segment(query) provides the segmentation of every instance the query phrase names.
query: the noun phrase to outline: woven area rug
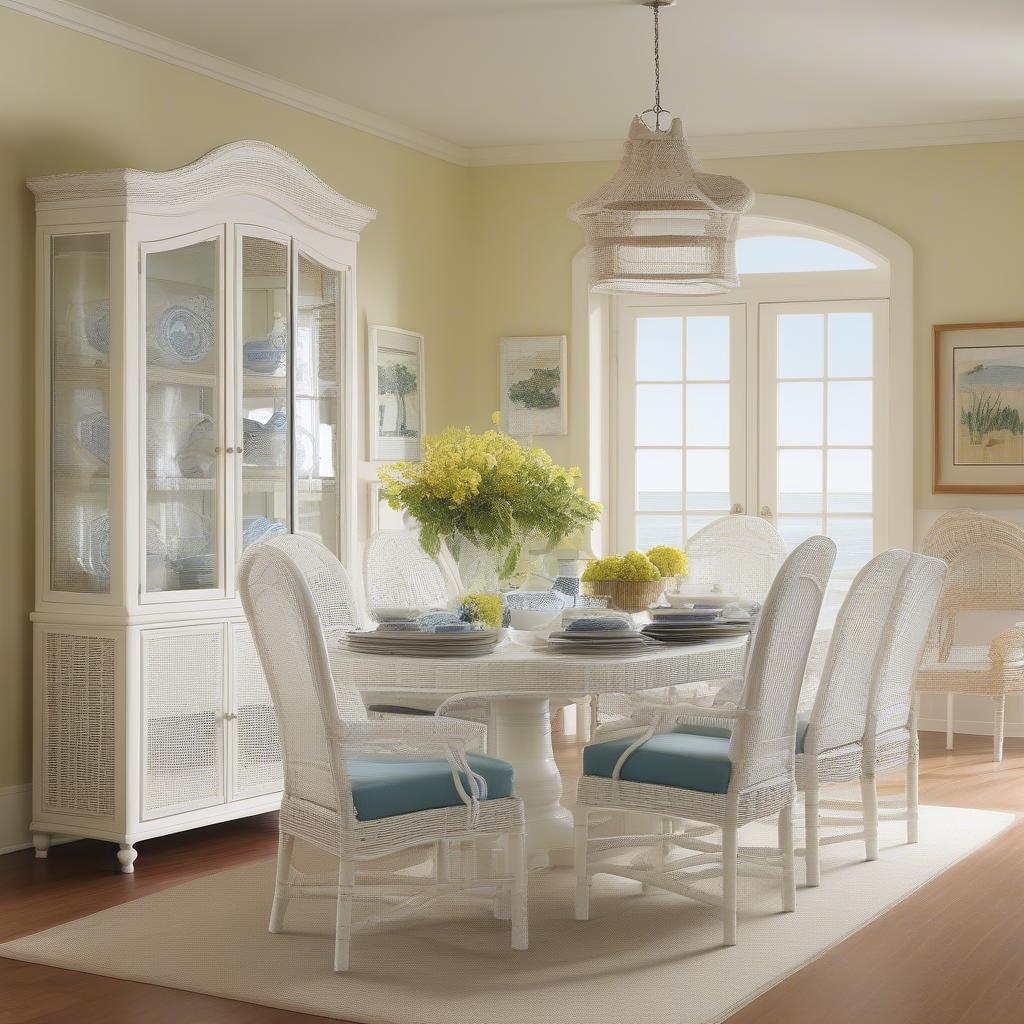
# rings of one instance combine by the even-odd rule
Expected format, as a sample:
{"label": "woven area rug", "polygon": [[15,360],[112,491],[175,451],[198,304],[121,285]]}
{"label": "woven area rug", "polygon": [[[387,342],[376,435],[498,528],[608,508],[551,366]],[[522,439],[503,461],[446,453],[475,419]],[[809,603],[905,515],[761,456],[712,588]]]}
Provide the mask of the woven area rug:
{"label": "woven area rug", "polygon": [[[451,909],[355,936],[351,973],[337,976],[331,971],[333,908],[327,901],[295,901],[289,910],[288,926],[297,933],[270,935],[266,931],[275,863],[265,860],[213,875],[0,946],[1,956],[357,1022],[495,1024],[503,1022],[617,1024],[630,1019],[652,1024],[713,1024],[900,901],[1002,831],[1014,818],[1005,813],[925,806],[922,811],[920,844],[906,846],[900,824],[883,824],[880,860],[861,862],[862,847],[852,843],[824,848],[821,888],[798,890],[797,912],[781,915],[777,888],[753,879],[741,879],[738,946],[720,947],[720,925],[714,910],[670,894],[640,895],[637,883],[600,876],[595,880],[591,922],[577,924],[572,915],[572,873],[567,868],[536,872],[530,878],[530,950],[522,954],[510,950],[508,926],[473,908]],[[763,838],[745,831],[741,843]]]}

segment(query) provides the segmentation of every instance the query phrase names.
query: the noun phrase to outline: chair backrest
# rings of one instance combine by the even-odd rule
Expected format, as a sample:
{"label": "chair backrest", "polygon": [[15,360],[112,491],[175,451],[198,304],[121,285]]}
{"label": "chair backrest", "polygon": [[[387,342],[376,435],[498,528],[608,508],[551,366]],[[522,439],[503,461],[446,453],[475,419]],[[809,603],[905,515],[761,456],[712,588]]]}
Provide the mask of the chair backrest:
{"label": "chair backrest", "polygon": [[[805,752],[811,755],[862,740],[873,725],[873,703],[878,697],[891,707],[884,717],[888,721],[902,713],[902,719],[887,728],[908,724],[914,674],[946,567],[939,560],[897,549],[882,553],[868,562],[855,577],[838,613],[825,659],[804,745]],[[908,656],[913,662],[901,677],[898,671]]]}
{"label": "chair backrest", "polygon": [[939,559],[914,553],[910,559],[891,609],[886,638],[876,667],[875,680],[865,738],[867,742],[891,729],[903,727],[912,723],[915,679],[933,617],[942,593],[947,572],[947,565]]}
{"label": "chair backrest", "polygon": [[742,702],[744,713],[732,733],[730,755],[734,768],[729,790],[734,792],[781,783],[792,777],[795,752],[796,713],[806,662],[824,594],[836,554],[835,542],[820,535],[802,542],[783,563],[763,603],[747,661]]}
{"label": "chair backrest", "polygon": [[709,588],[717,583],[722,590],[746,600],[763,602],[778,572],[786,558],[786,547],[776,528],[759,516],[731,515],[717,519],[694,534],[686,544],[689,584]]}
{"label": "chair backrest", "polygon": [[364,581],[369,612],[379,608],[446,608],[454,595],[452,581],[446,579],[441,565],[427,554],[420,545],[418,531],[403,529],[382,531],[374,535],[367,545],[364,558]]}
{"label": "chair backrest", "polygon": [[1009,611],[1024,610],[1024,529],[1012,523],[969,509],[956,509],[941,515],[928,532],[921,547],[924,554],[943,560],[949,567],[936,618],[940,633],[939,642],[946,654],[952,641],[958,612],[994,610]]}
{"label": "chair backrest", "polygon": [[357,690],[335,687],[329,660],[328,646],[344,631],[360,626],[353,618],[354,601],[347,573],[331,552],[319,542],[290,534],[254,544],[243,553],[237,578],[242,602],[274,704],[283,754],[286,794],[336,811],[349,806],[351,797],[338,791],[345,778],[337,772],[337,758],[332,756],[329,737],[337,735],[343,720],[365,721],[368,714]]}

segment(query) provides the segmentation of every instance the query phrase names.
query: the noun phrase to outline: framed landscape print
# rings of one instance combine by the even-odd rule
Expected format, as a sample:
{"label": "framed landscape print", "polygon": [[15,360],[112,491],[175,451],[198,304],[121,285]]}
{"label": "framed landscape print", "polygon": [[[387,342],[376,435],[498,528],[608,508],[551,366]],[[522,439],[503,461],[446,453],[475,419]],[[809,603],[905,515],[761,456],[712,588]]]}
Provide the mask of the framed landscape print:
{"label": "framed landscape print", "polygon": [[566,336],[544,336],[540,337],[505,337],[499,341],[499,388],[502,428],[513,437],[567,434],[566,379]]}
{"label": "framed landscape print", "polygon": [[424,424],[424,396],[423,335],[401,329],[378,325],[370,325],[368,343],[368,432],[371,461],[419,460],[421,456],[421,441]]}
{"label": "framed landscape print", "polygon": [[1024,493],[1024,321],[1003,323],[938,325],[934,327],[934,492],[939,493]]}

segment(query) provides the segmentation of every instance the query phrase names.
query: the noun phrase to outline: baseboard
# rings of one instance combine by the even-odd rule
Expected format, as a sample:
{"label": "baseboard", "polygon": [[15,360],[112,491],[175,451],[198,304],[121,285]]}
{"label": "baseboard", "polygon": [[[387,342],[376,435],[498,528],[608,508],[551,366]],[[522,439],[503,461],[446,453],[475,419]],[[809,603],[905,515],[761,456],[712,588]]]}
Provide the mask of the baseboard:
{"label": "baseboard", "polygon": [[[954,733],[973,735],[993,736],[993,720],[967,720],[954,718]],[[946,717],[919,718],[918,727],[920,731],[946,733]],[[1024,737],[1024,723],[1016,723],[1006,722],[1004,733],[1005,737],[1010,738]]]}
{"label": "baseboard", "polygon": [[[28,783],[0,788],[0,855],[11,853],[31,848],[33,844],[29,825],[31,821],[32,785]],[[59,837],[55,836],[51,838],[51,845],[76,841],[78,837]]]}
{"label": "baseboard", "polygon": [[0,788],[0,855],[24,849],[32,845],[31,836],[28,828],[31,818],[31,784],[23,784]]}

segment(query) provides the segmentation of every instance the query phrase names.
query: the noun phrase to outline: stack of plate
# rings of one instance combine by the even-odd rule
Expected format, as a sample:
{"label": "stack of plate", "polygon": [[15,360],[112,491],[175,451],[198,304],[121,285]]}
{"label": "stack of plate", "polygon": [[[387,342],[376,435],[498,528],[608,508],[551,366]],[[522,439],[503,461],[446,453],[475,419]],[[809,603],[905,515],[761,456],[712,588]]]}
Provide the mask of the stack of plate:
{"label": "stack of plate", "polygon": [[421,657],[472,657],[490,654],[504,636],[501,629],[484,629],[467,632],[441,633],[395,629],[348,632],[347,645],[353,652],[379,655]]}
{"label": "stack of plate", "polygon": [[720,609],[672,609],[658,610],[653,613],[653,621],[643,629],[644,635],[660,642],[681,644],[703,642],[709,640],[726,639],[748,634],[752,627],[750,619],[740,620],[723,618]]}
{"label": "stack of plate", "polygon": [[651,646],[642,633],[628,628],[618,629],[557,631],[549,634],[548,645],[559,653],[583,654],[603,656],[635,654]]}

